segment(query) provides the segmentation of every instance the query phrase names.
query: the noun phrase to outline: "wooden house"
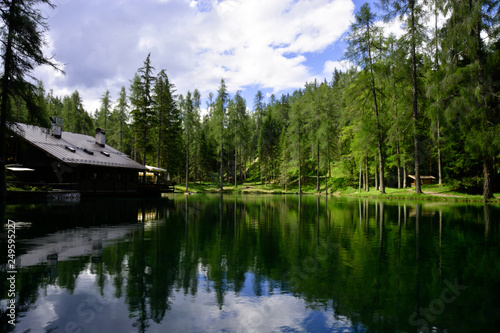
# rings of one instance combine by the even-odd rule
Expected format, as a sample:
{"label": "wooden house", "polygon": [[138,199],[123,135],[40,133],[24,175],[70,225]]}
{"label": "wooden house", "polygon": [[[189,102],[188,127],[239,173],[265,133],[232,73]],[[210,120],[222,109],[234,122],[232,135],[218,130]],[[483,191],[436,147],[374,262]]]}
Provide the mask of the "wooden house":
{"label": "wooden house", "polygon": [[[421,175],[420,177],[421,181],[421,185],[431,184],[433,180],[437,179],[433,176],[429,176]],[[410,178],[409,182],[411,187],[415,187],[415,175],[408,175],[408,178]]]}
{"label": "wooden house", "polygon": [[28,183],[40,186],[44,185],[53,188],[79,191],[82,195],[103,194],[135,194],[140,192],[140,178],[138,174],[147,170],[144,166],[132,160],[125,154],[105,143],[106,132],[98,127],[95,137],[86,135],[62,131],[62,122],[60,118],[51,118],[52,124],[51,129],[14,122],[8,124],[7,157],[6,169],[14,175],[19,183]]}

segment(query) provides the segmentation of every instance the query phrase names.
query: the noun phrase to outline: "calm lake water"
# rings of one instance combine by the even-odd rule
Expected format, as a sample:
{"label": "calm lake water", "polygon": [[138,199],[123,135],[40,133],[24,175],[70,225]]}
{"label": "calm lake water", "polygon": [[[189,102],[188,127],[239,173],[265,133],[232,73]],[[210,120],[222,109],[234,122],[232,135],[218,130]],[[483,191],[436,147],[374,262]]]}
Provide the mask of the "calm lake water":
{"label": "calm lake water", "polygon": [[494,206],[433,202],[421,203],[308,196],[252,195],[186,195],[181,194],[154,200],[104,199],[65,203],[9,205],[5,208],[5,219],[16,220],[16,325],[9,325],[7,225],[3,225],[0,260],[0,332],[361,332],[497,332],[500,325],[500,207]]}

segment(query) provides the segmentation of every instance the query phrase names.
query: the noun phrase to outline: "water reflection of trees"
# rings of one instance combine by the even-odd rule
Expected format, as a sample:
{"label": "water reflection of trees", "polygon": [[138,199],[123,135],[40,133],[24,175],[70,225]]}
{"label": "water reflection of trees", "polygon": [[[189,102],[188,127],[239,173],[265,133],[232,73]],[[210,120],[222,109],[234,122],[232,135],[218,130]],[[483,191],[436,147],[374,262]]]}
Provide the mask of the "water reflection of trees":
{"label": "water reflection of trees", "polygon": [[[480,207],[356,201],[333,200],[322,197],[286,197],[278,199],[269,197],[225,197],[209,198],[192,196],[175,200],[175,207],[166,207],[159,203],[147,207],[143,201],[135,206],[135,220],[139,211],[144,212],[143,216],[154,216],[156,224],[146,220],[124,239],[102,247],[99,261],[86,257],[56,263],[57,267],[37,266],[23,268],[19,274],[21,311],[34,303],[39,289],[54,283],[72,292],[79,274],[88,267],[96,276],[96,291],[102,295],[106,283],[113,284],[115,298],[124,298],[138,331],[145,332],[152,321],[159,324],[173,305],[175,292],[196,296],[200,288],[213,292],[216,303],[222,310],[227,293],[242,294],[249,272],[253,277],[253,293],[258,296],[278,292],[289,292],[306,300],[310,307],[320,309],[332,308],[336,316],[346,316],[356,325],[363,325],[371,331],[415,330],[407,318],[420,307],[425,307],[445,289],[444,280],[453,281],[457,278],[468,286],[467,292],[454,303],[446,305],[447,311],[432,322],[435,327],[462,330],[487,328],[498,309],[498,278],[500,271],[498,239],[498,225],[490,222],[498,220],[498,208]],[[476,300],[479,296],[482,304],[471,307]],[[487,246],[479,246],[486,236]],[[465,317],[475,321],[463,321]]]}

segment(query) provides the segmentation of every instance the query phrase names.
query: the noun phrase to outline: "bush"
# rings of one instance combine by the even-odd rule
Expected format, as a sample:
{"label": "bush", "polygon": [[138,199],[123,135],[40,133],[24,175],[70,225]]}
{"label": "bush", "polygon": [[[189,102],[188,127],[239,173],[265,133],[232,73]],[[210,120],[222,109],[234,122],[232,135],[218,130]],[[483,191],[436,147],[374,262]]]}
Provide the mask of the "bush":
{"label": "bush", "polygon": [[483,178],[479,177],[466,177],[456,181],[453,185],[453,186],[457,191],[462,192],[473,195],[479,195],[483,193]]}
{"label": "bush", "polygon": [[330,188],[334,191],[342,190],[350,186],[352,186],[352,184],[349,184],[349,180],[343,177],[339,177],[341,178],[330,178],[330,180],[328,182]]}

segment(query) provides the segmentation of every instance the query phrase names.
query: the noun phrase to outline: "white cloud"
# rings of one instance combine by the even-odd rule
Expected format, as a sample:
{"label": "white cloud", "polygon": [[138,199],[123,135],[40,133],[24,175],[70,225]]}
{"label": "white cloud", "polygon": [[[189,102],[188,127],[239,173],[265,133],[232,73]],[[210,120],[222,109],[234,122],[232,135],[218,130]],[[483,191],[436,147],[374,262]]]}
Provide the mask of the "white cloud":
{"label": "white cloud", "polygon": [[375,24],[379,27],[383,29],[383,35],[388,36],[392,34],[397,38],[399,38],[405,34],[406,32],[403,27],[404,23],[399,17],[397,17],[392,20],[388,22],[384,22],[382,19]]}
{"label": "white cloud", "polygon": [[312,72],[320,73],[322,69],[313,69],[307,64],[308,55],[320,53],[339,39],[349,26],[355,4],[350,0],[211,0],[129,1],[98,2],[86,0],[66,1],[62,0],[54,18],[49,11],[50,38],[53,42],[53,52],[58,60],[66,64],[67,76],[62,78],[44,71],[39,73],[47,88],[56,91],[79,90],[89,112],[99,106],[99,98],[107,88],[113,95],[117,95],[122,85],[129,87],[131,79],[150,51],[152,63],[156,70],[166,69],[169,78],[176,86],[178,92],[183,94],[189,90],[199,89],[203,96],[216,91],[221,78],[225,79],[230,93],[250,86],[271,89],[276,93],[288,89],[299,88],[312,77]]}
{"label": "white cloud", "polygon": [[353,65],[350,61],[346,60],[342,60],[340,61],[328,61],[325,63],[323,73],[325,76],[330,75],[337,69],[339,71],[345,72],[350,69]]}

